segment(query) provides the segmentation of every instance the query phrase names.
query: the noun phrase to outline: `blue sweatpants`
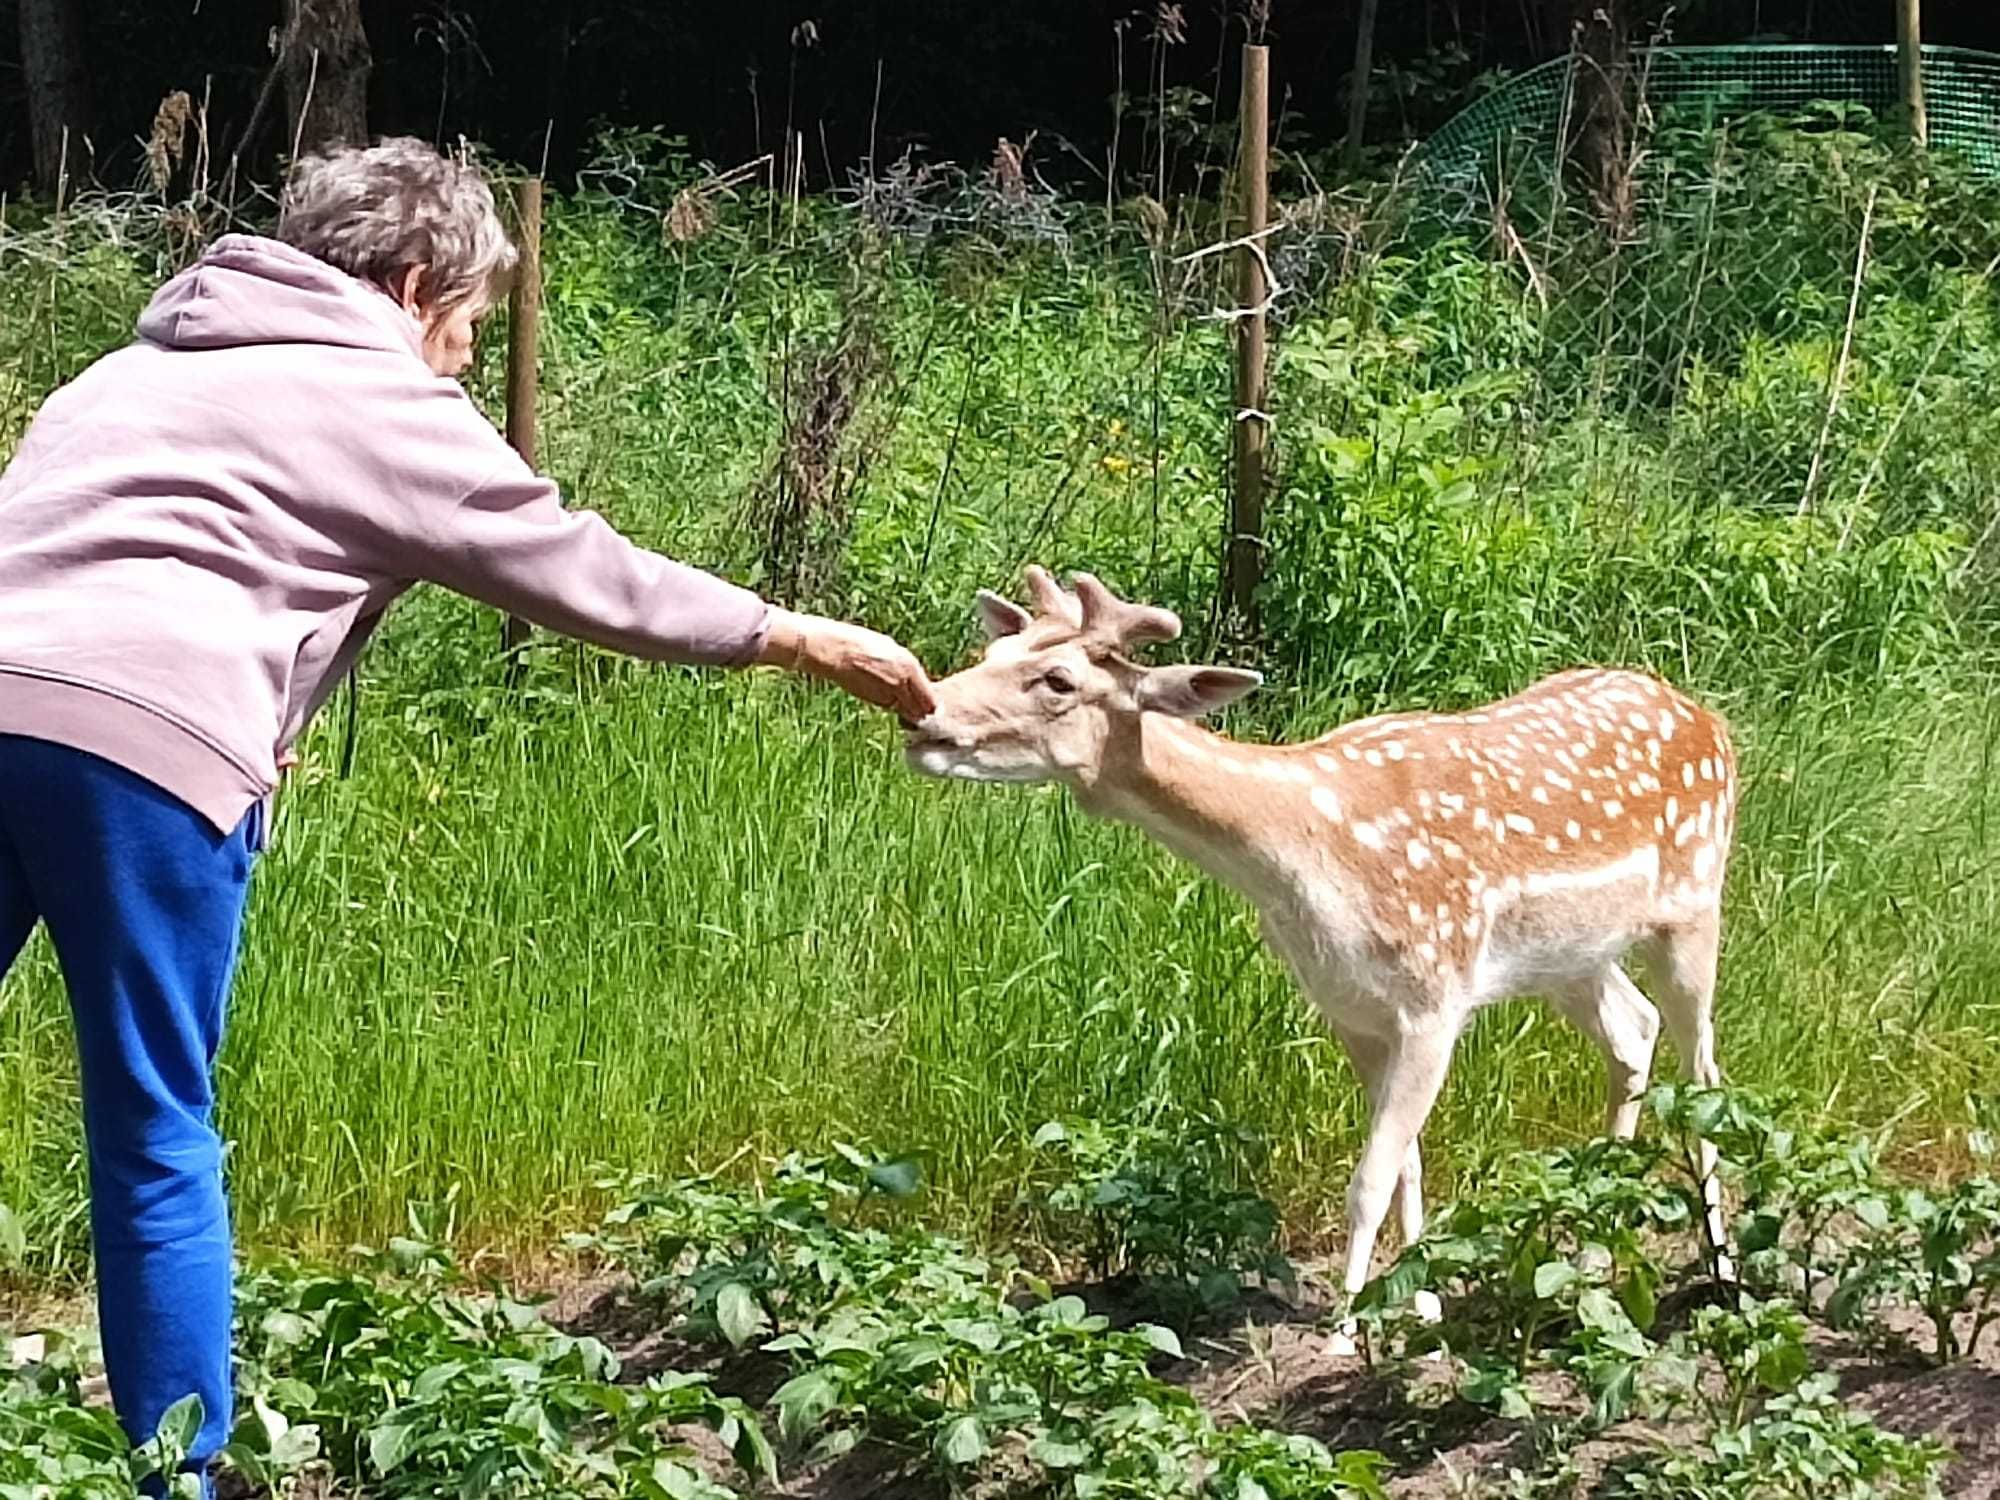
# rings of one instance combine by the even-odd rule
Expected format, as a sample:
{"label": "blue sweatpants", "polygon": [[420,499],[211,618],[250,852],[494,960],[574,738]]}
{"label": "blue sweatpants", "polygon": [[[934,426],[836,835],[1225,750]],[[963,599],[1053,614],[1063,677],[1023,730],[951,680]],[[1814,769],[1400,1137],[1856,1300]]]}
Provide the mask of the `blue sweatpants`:
{"label": "blue sweatpants", "polygon": [[231,1247],[211,1084],[254,853],[261,843],[261,809],[224,837],[183,802],[145,780],[84,752],[30,738],[0,735],[0,976],[11,965],[38,919],[46,923],[66,982],[77,1033],[102,1342],[113,1403],[134,1441],[150,1439],[166,1409],[191,1393],[200,1395],[207,1417],[192,1457],[209,1459],[226,1440],[231,1414]]}

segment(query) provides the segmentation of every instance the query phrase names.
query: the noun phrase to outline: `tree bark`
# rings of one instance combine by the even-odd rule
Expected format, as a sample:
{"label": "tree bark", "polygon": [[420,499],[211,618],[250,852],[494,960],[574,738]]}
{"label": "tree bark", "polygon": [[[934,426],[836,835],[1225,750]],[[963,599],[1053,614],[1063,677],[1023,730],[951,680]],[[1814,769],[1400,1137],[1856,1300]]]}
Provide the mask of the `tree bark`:
{"label": "tree bark", "polygon": [[1631,0],[1570,0],[1573,55],[1569,159],[1580,176],[1597,217],[1614,239],[1627,238],[1634,227],[1635,205],[1629,163],[1632,118]]}
{"label": "tree bark", "polygon": [[24,80],[30,115],[34,178],[38,188],[58,192],[65,178],[74,179],[86,164],[84,140],[88,122],[89,97],[82,0],[19,0],[20,37]]}
{"label": "tree bark", "polygon": [[1926,104],[1922,55],[1922,32],[1919,0],[1898,0],[1899,65],[1901,92],[1912,136],[1919,145],[1927,145],[1929,141],[1928,113]]}
{"label": "tree bark", "polygon": [[1368,106],[1370,102],[1373,52],[1380,0],[1361,0],[1359,13],[1353,71],[1351,77],[1348,123],[1343,155],[1345,170],[1351,176],[1358,172],[1361,162]]}
{"label": "tree bark", "polygon": [[368,140],[367,91],[372,59],[361,16],[359,0],[284,0],[285,25],[280,42],[290,140],[299,155],[334,144],[365,144]]}

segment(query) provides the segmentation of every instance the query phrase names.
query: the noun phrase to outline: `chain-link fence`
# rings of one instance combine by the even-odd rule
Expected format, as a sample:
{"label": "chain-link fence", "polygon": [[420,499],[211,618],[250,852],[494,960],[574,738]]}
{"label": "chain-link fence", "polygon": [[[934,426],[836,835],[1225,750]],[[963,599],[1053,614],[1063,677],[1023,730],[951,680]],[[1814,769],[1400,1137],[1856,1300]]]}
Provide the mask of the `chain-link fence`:
{"label": "chain-link fence", "polygon": [[[1817,109],[1838,115],[1853,106],[1878,116],[1889,116],[1900,104],[1897,49],[1892,46],[1763,45],[1718,47],[1653,47],[1633,54],[1643,109],[1665,127],[1712,128],[1755,112],[1785,117]],[[1527,153],[1546,155],[1556,146],[1579,62],[1567,55],[1508,79],[1456,115],[1412,154],[1412,179],[1446,205],[1477,200],[1482,181]],[[1932,148],[1961,157],[1969,171],[2000,177],[2000,57],[1964,49],[1924,47],[1923,68]]]}
{"label": "chain-link fence", "polygon": [[[1407,180],[1409,243],[1475,235],[1517,286],[1533,341],[1534,409],[1543,421],[1565,420],[1579,412],[1670,437],[1702,483],[1724,499],[1809,510],[1825,496],[1893,497],[1897,511],[1970,515],[1984,484],[1967,467],[1947,481],[1935,456],[1988,430],[1994,420],[1979,386],[1992,372],[1993,279],[2000,256],[2000,57],[1927,48],[1932,151],[1910,152],[1884,114],[1897,98],[1894,48],[1657,48],[1634,57],[1639,99],[1627,164],[1633,219],[1610,233],[1555,160],[1570,64],[1558,61],[1520,77],[1472,107],[1413,155]],[[1704,459],[1727,449],[1735,457],[1719,471]]]}

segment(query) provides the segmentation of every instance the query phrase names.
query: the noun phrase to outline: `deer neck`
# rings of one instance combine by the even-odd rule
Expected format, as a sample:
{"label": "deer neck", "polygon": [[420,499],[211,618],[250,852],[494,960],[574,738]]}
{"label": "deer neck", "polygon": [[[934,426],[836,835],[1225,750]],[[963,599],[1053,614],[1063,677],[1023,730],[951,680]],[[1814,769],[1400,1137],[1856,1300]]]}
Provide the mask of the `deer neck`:
{"label": "deer neck", "polygon": [[1292,902],[1309,876],[1300,838],[1314,816],[1312,796],[1335,796],[1323,775],[1308,770],[1292,749],[1241,744],[1164,714],[1145,713],[1130,731],[1113,737],[1097,776],[1076,791],[1086,812],[1131,823],[1261,907]]}

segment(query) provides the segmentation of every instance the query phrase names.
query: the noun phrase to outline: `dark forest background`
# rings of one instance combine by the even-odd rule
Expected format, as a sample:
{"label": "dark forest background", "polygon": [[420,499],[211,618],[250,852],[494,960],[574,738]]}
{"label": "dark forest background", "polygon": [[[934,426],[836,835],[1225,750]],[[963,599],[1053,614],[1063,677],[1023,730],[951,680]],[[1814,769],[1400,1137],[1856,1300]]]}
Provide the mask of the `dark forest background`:
{"label": "dark forest background", "polygon": [[[366,129],[451,141],[463,135],[518,163],[547,161],[558,180],[574,170],[602,125],[640,125],[684,138],[694,153],[726,165],[774,148],[788,121],[805,135],[808,185],[837,181],[871,149],[882,162],[912,147],[951,160],[986,160],[1002,135],[1018,142],[1036,131],[1035,159],[1050,178],[1084,179],[1104,161],[1119,83],[1133,100],[1166,83],[1193,112],[1230,108],[1234,46],[1259,19],[1247,0],[1188,0],[1167,7],[1124,0],[716,0],[551,0],[539,5],[398,0],[0,0],[0,184],[17,191],[53,159],[78,160],[49,147],[36,173],[34,109],[59,144],[65,117],[87,141],[88,174],[113,187],[135,181],[156,108],[175,89],[206,103],[215,159],[239,152],[249,173],[267,176],[289,151],[299,88],[310,88],[333,116],[345,84],[349,122],[365,96]],[[1565,50],[1581,17],[1608,11],[1640,41],[1663,22],[1677,42],[1793,41],[1886,43],[1894,39],[1894,0],[1692,0],[1669,11],[1654,0],[1393,0],[1378,6],[1369,138],[1422,135],[1501,71],[1526,67]],[[1294,149],[1336,145],[1343,137],[1361,0],[1269,0],[1264,28],[1273,50],[1274,102]],[[1987,0],[1927,0],[1926,41],[2000,49],[2000,7]],[[292,27],[332,37],[322,74],[300,73],[307,48],[282,46]]]}

